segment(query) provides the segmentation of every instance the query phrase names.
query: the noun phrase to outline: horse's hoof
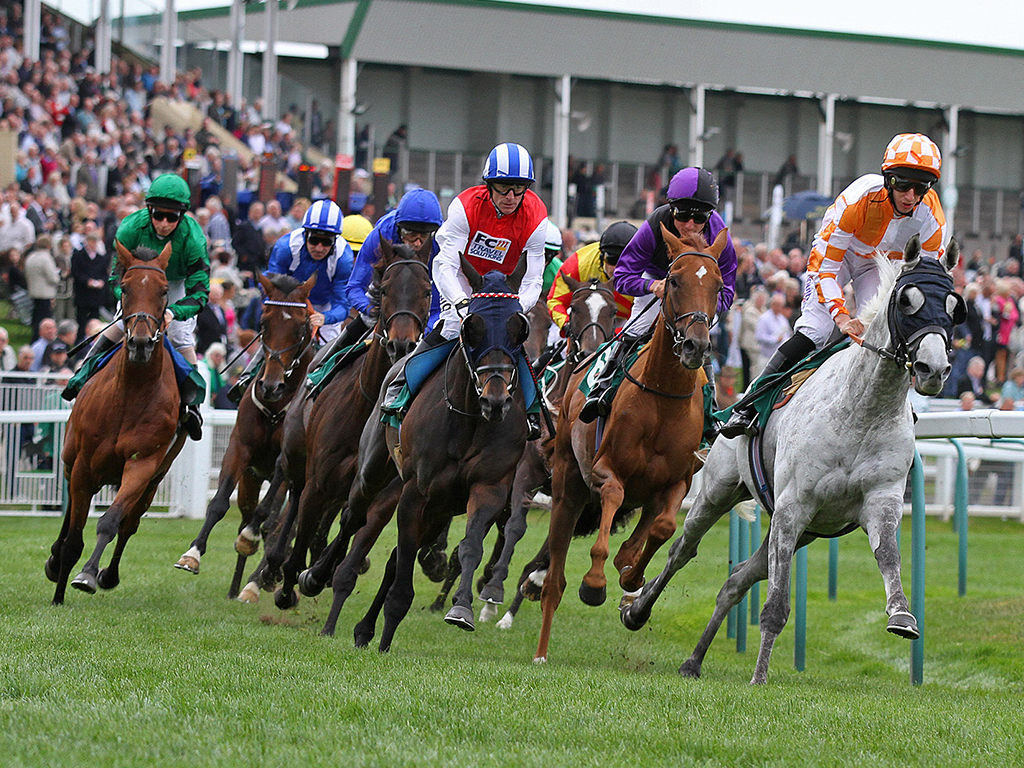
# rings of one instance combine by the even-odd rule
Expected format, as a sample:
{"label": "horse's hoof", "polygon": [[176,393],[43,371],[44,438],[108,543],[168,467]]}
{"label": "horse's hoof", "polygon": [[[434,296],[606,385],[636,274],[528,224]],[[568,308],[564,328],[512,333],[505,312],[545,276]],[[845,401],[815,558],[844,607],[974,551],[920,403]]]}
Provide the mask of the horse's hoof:
{"label": "horse's hoof", "polygon": [[71,581],[71,586],[81,591],[91,594],[95,594],[97,590],[97,584],[96,579],[93,575],[83,571]]}
{"label": "horse's hoof", "polygon": [[424,551],[422,549],[418,558],[423,573],[434,583],[441,583],[444,579],[447,573],[448,559],[443,550],[432,549]]}
{"label": "horse's hoof", "polygon": [[624,592],[619,605],[620,612],[628,609],[642,592],[642,588],[631,592]]}
{"label": "horse's hoof", "polygon": [[445,622],[452,625],[467,631],[475,631],[474,616],[472,610],[464,606],[454,605],[448,612],[444,618]]}
{"label": "horse's hoof", "polygon": [[354,644],[356,648],[366,648],[372,640],[374,636],[374,630],[364,628],[361,624],[357,624],[354,630]]}
{"label": "horse's hoof", "polygon": [[503,630],[509,629],[512,627],[514,620],[514,615],[509,611],[496,623],[496,627]]}
{"label": "horse's hoof", "polygon": [[582,602],[591,606],[600,606],[606,601],[606,587],[593,588],[584,582],[580,584],[579,592],[579,596]]}
{"label": "horse's hoof", "polygon": [[299,591],[303,596],[312,597],[319,595],[323,590],[325,585],[318,580],[312,572],[312,568],[308,568],[300,573],[298,580]]}
{"label": "horse's hoof", "polygon": [[678,671],[681,676],[693,679],[698,679],[701,675],[701,663],[689,659],[681,665]]}
{"label": "horse's hoof", "polygon": [[112,589],[118,586],[119,582],[119,574],[108,569],[106,568],[100,570],[97,579],[97,584],[101,589],[108,590]]}
{"label": "horse's hoof", "polygon": [[259,586],[254,582],[248,582],[236,599],[240,602],[250,604],[254,604],[258,603],[259,597]]}
{"label": "horse's hoof", "polygon": [[635,603],[620,611],[620,619],[623,625],[628,629],[632,631],[636,631],[642,628],[646,623],[649,617],[649,612],[641,611],[636,610]]}
{"label": "horse's hoof", "polygon": [[47,579],[55,584],[58,581],[59,573],[59,564],[55,556],[51,555],[46,559],[44,566],[44,571]]}
{"label": "horse's hoof", "polygon": [[547,662],[547,657],[538,656],[533,659],[533,663],[537,665],[546,664]]}
{"label": "horse's hoof", "polygon": [[281,610],[288,610],[294,608],[298,603],[298,597],[294,589],[286,590],[279,588],[274,592],[274,601],[276,606]]}
{"label": "horse's hoof", "polygon": [[493,586],[488,584],[481,589],[479,595],[479,599],[484,602],[495,605],[499,605],[503,603],[503,586]]}
{"label": "horse's hoof", "polygon": [[240,555],[247,557],[254,555],[257,551],[259,546],[259,536],[251,532],[246,528],[241,531],[236,538],[234,545],[235,551]]}
{"label": "horse's hoof", "polygon": [[192,557],[186,553],[174,564],[174,568],[186,571],[190,573],[198,575],[200,570],[200,564],[199,559]]}
{"label": "horse's hoof", "polygon": [[266,566],[257,576],[257,582],[260,588],[264,591],[272,591],[283,578],[283,572],[281,568],[274,569]]}
{"label": "horse's hoof", "polygon": [[444,594],[440,594],[431,604],[429,607],[430,612],[435,613],[439,612],[443,610],[446,596]]}
{"label": "horse's hoof", "polygon": [[916,619],[912,613],[904,612],[898,612],[890,616],[887,627],[887,631],[906,639],[915,640],[920,638],[920,633],[917,624]]}
{"label": "horse's hoof", "polygon": [[478,619],[482,623],[486,623],[498,616],[499,608],[496,604],[491,603],[487,603],[481,608]]}
{"label": "horse's hoof", "polygon": [[365,557],[360,565],[358,571],[358,575],[362,575],[366,574],[369,570],[371,566],[371,561],[369,557]]}

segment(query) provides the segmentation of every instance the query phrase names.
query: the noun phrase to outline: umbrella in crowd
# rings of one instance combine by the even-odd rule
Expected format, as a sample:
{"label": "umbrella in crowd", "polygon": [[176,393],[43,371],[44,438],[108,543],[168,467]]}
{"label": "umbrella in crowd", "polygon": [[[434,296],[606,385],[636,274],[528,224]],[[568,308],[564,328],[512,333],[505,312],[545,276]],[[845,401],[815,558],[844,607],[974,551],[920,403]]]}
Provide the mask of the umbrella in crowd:
{"label": "umbrella in crowd", "polygon": [[794,194],[784,199],[783,204],[783,211],[787,219],[796,220],[817,219],[822,217],[826,209],[832,204],[833,199],[825,196],[813,190],[806,190]]}

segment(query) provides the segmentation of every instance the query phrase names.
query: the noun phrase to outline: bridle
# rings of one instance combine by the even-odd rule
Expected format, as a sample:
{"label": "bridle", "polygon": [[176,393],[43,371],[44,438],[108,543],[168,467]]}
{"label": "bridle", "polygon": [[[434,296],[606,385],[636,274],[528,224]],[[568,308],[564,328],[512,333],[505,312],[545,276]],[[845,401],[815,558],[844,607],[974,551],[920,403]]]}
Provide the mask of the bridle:
{"label": "bridle", "polygon": [[[132,340],[132,331],[137,325],[139,321],[144,321],[147,326],[155,329],[148,344],[152,346],[160,342],[163,336],[163,320],[168,304],[167,299],[165,295],[163,309],[159,317],[143,311],[138,311],[123,317],[125,329],[125,339],[126,343]],[[157,271],[166,277],[166,271],[158,266],[143,264],[137,264],[127,268],[122,279],[133,269]]]}
{"label": "bridle", "polygon": [[[607,343],[614,334],[614,330],[611,334],[597,321],[591,321],[586,324],[578,332],[574,330],[570,318],[570,327],[567,333],[570,338],[574,341],[577,348],[585,333],[593,327],[600,331],[602,339],[601,344]],[[578,294],[590,293],[596,291],[610,295],[614,303],[614,295],[604,283],[589,282],[573,291],[570,301],[570,316],[572,312],[572,305],[575,301]]]}
{"label": "bridle", "polygon": [[[387,342],[392,322],[398,317],[403,316],[411,317],[416,323],[421,336],[427,324],[422,317],[411,310],[405,309],[398,309],[385,318],[381,323],[381,332],[374,335],[376,339],[382,345]],[[429,267],[423,262],[417,259],[403,259],[391,263],[385,269],[381,277],[381,283],[391,269],[400,265],[418,265],[427,272],[428,280],[430,275]]]}
{"label": "bridle", "polygon": [[[284,375],[286,379],[291,377],[297,368],[301,360],[313,343],[313,334],[311,330],[307,303],[280,301],[267,299],[263,302],[264,306],[279,306],[295,308],[300,308],[308,312],[304,324],[302,336],[298,342],[287,347],[277,350],[269,348],[261,333],[261,345],[265,361],[277,361],[285,370]],[[286,366],[282,358],[287,352],[300,348],[299,352],[295,353],[290,364]],[[264,365],[264,374],[267,369]]]}
{"label": "bridle", "polygon": [[[676,314],[671,304],[671,296],[666,289],[663,304],[663,321],[673,340],[673,351],[678,357],[681,353],[683,344],[690,327],[698,323],[704,324],[710,331],[717,319],[704,312],[698,311]],[[695,250],[682,252],[675,257],[668,267],[667,274],[671,275],[672,268],[678,260],[686,256],[697,256],[710,259],[717,265],[717,259],[710,254]],[[677,325],[684,320],[689,320],[680,332]]]}

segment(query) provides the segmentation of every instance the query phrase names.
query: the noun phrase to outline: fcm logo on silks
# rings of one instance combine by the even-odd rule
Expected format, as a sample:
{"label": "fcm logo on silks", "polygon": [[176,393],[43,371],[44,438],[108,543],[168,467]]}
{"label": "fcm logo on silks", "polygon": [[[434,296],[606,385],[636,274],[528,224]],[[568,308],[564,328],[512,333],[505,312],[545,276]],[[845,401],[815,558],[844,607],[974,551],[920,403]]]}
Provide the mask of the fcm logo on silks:
{"label": "fcm logo on silks", "polygon": [[467,250],[467,255],[498,263],[503,263],[511,245],[511,239],[495,237],[483,232],[476,232]]}

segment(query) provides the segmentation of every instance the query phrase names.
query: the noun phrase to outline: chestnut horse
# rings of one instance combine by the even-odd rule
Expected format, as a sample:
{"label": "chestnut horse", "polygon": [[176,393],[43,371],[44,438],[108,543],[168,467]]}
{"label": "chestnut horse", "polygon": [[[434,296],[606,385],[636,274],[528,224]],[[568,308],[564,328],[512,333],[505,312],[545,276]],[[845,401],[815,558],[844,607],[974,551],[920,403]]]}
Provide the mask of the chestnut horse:
{"label": "chestnut horse", "polygon": [[[275,593],[275,604],[282,609],[292,608],[299,601],[295,589],[299,572],[305,568],[305,557],[318,530],[326,539],[326,530],[347,497],[355,471],[360,433],[375,404],[384,377],[393,363],[413,349],[427,324],[431,301],[431,284],[427,262],[430,244],[418,253],[404,244],[393,244],[382,238],[380,259],[375,267],[376,300],[379,304],[373,342],[365,354],[333,377],[316,400],[304,396],[286,417],[282,459],[292,492],[288,511],[267,549],[267,572],[273,576],[283,569],[283,582]],[[288,554],[289,532],[294,525],[295,542]]]}
{"label": "chestnut horse", "polygon": [[709,248],[699,234],[682,240],[661,227],[671,260],[659,317],[651,341],[627,372],[596,448],[599,423],[585,424],[578,419],[585,399],[579,387],[587,371],[574,374],[562,403],[553,456],[552,501],[548,541],[550,564],[542,589],[542,626],[535,661],[546,662],[553,617],[565,589],[565,560],[572,536],[594,526],[589,522],[599,510],[598,538],[591,550],[592,565],[579,589],[581,600],[593,606],[604,602],[606,595],[605,565],[609,552],[609,536],[616,520],[639,506],[641,515],[631,536],[624,542],[614,560],[626,601],[644,585],[644,569],[658,548],[674,534],[680,506],[699,462],[696,456],[703,428],[703,386],[707,380],[702,368],[712,353],[710,330],[723,284],[717,258],[727,243],[724,229]]}
{"label": "chestnut horse", "polygon": [[[133,254],[115,240],[120,270],[125,337],[123,346],[115,352],[111,360],[88,381],[76,399],[68,423],[62,455],[69,496],[61,531],[45,564],[45,575],[57,584],[52,604],[63,604],[69,575],[82,553],[84,530],[92,498],[104,485],[120,484],[116,497],[97,524],[97,546],[80,573],[70,585],[91,595],[97,588],[112,589],[119,583],[119,563],[128,539],[136,532],[142,515],[150,505],[159,484],[188,436],[178,425],[180,397],[171,354],[163,342],[168,283],[166,271],[172,248],[169,242],[159,254],[142,246]],[[104,549],[117,535],[117,545],[108,566],[100,571],[99,564]]]}
{"label": "chestnut horse", "polygon": [[[271,479],[281,446],[285,414],[305,376],[314,354],[314,338],[310,322],[308,296],[318,276],[314,273],[304,284],[287,275],[258,276],[265,295],[260,331],[263,363],[260,373],[248,386],[239,404],[237,417],[223,460],[216,494],[208,506],[201,531],[174,567],[199,574],[201,556],[206,552],[208,538],[214,527],[223,519],[231,504],[231,494],[238,486],[238,505],[241,515],[240,532],[245,530],[252,517],[263,481]],[[228,598],[237,597],[246,560],[258,547],[258,539],[243,539],[235,545],[238,555],[235,573],[228,591]]]}

